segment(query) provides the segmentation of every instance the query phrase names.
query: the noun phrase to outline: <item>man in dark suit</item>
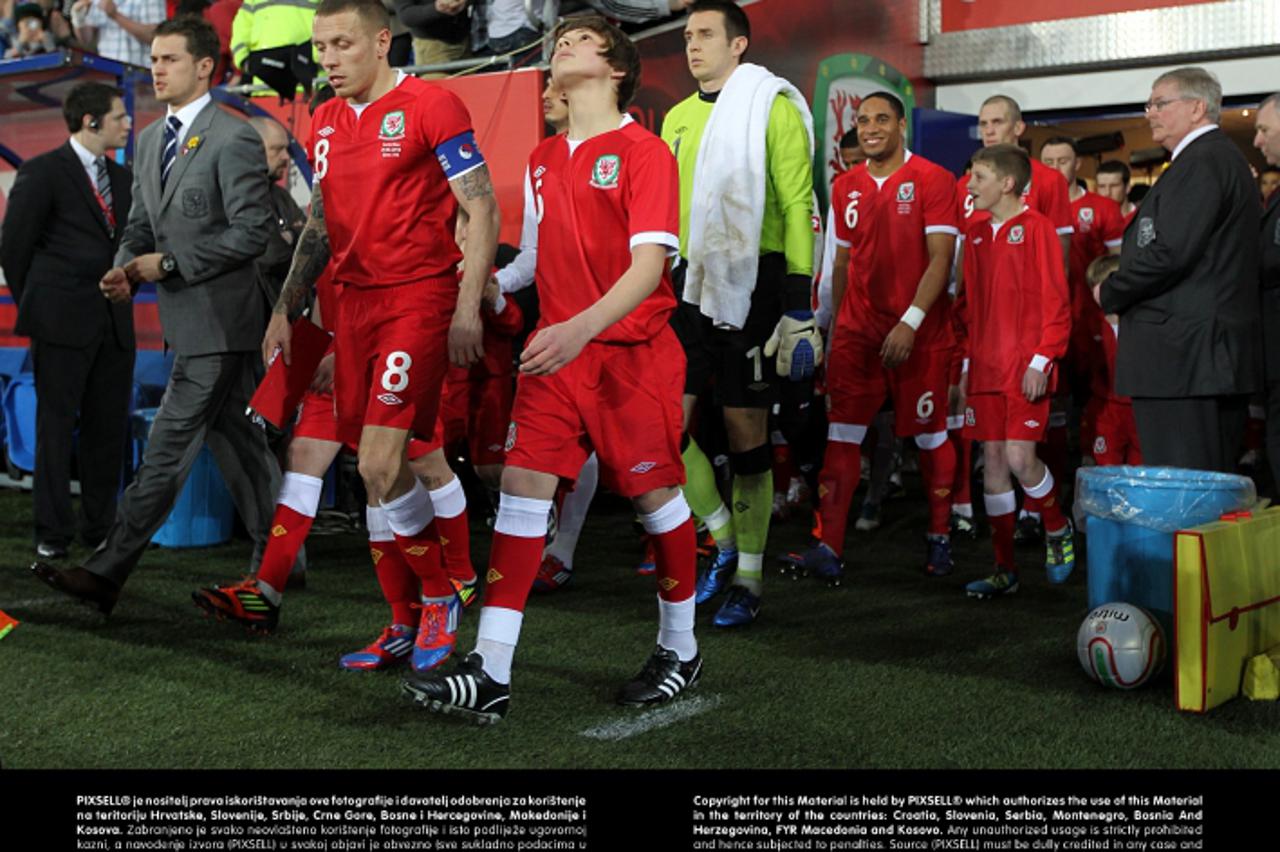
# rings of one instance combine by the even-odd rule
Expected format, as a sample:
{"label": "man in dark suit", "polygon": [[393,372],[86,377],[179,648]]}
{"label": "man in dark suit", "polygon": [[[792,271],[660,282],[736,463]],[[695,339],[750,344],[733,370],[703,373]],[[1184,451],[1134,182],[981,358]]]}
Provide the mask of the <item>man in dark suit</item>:
{"label": "man in dark suit", "polygon": [[26,161],[18,171],[0,237],[0,259],[18,310],[15,333],[30,337],[38,398],[34,494],[36,551],[41,559],[62,559],[77,530],[70,489],[73,435],[79,414],[80,536],[92,548],[101,543],[114,517],[124,455],[135,343],[131,305],[106,303],[98,289],[98,279],[110,267],[130,208],[130,174],[104,154],[127,144],[131,121],[118,90],[101,83],[80,83],[69,92],[62,109],[71,137],[64,146]]}
{"label": "man in dark suit", "polygon": [[[1264,342],[1267,398],[1266,447],[1276,488],[1280,492],[1280,190],[1269,195],[1262,220],[1259,248],[1261,257],[1262,319]],[[1263,99],[1256,114],[1256,132],[1254,143],[1271,166],[1280,166],[1280,92]]]}
{"label": "man in dark suit", "polygon": [[274,307],[291,264],[294,248],[305,225],[306,215],[280,181],[286,176],[290,162],[288,133],[280,123],[269,117],[255,116],[247,121],[261,137],[268,167],[268,178],[270,182],[270,203],[273,227],[269,229],[267,249],[257,261],[268,312]]}
{"label": "man in dark suit", "polygon": [[108,537],[81,568],[59,571],[40,561],[32,569],[47,584],[109,613],[148,542],[170,512],[203,443],[207,440],[242,518],[256,544],[255,561],[264,549],[280,475],[263,433],[243,415],[253,388],[253,364],[265,324],[265,309],[254,265],[271,226],[265,156],[259,136],[245,123],[220,110],[207,93],[220,46],[215,31],[204,21],[187,17],[159,23],[152,42],[152,76],[157,99],[168,106],[166,117],[145,129],[138,138],[132,208],[113,267],[100,279],[100,289],[111,302],[127,304],[140,282],[156,280],[160,318],[165,338],[177,355],[136,479],[124,493]]}
{"label": "man in dark suit", "polygon": [[1119,271],[1101,286],[1100,303],[1105,312],[1121,315],[1117,364],[1117,392],[1131,396],[1145,462],[1151,464],[1221,471],[1233,471],[1245,428],[1248,396],[1262,387],[1258,281],[1260,205],[1256,186],[1243,153],[1218,128],[1222,89],[1214,76],[1200,68],[1180,68],[1158,77],[1146,107],[1154,140],[1172,153],[1172,164],[1151,190],[1125,234]]}

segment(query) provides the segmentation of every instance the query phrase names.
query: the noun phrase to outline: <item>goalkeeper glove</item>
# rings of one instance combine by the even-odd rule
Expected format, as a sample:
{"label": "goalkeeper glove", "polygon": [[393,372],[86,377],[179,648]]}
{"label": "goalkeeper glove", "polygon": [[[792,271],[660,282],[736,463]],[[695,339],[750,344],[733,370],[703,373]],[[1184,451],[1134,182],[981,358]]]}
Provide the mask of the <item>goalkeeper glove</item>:
{"label": "goalkeeper glove", "polygon": [[795,310],[784,313],[764,348],[764,356],[771,357],[777,355],[776,368],[779,376],[795,381],[801,381],[812,377],[815,369],[823,361],[823,345],[812,310]]}

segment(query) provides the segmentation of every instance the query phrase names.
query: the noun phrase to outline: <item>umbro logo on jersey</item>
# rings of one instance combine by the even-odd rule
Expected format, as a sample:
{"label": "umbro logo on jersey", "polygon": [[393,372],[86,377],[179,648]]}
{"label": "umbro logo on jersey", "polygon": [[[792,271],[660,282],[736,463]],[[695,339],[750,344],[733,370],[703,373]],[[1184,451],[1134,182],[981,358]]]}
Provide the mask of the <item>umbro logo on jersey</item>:
{"label": "umbro logo on jersey", "polygon": [[533,173],[532,177],[536,179],[542,176],[546,171],[546,166],[540,164]]}
{"label": "umbro logo on jersey", "polygon": [[902,183],[898,188],[897,199],[900,202],[907,203],[915,201],[915,191],[914,182],[910,181]]}
{"label": "umbro logo on jersey", "polygon": [[1038,428],[1042,425],[1038,420],[1031,419],[1024,422],[1024,425],[1031,429]]}
{"label": "umbro logo on jersey", "polygon": [[630,470],[631,473],[642,474],[649,472],[657,466],[657,463],[652,461],[645,461],[633,466]]}
{"label": "umbro logo on jersey", "polygon": [[336,130],[331,126],[326,126],[319,130],[317,134],[320,138],[325,138],[333,134]]}
{"label": "umbro logo on jersey", "polygon": [[620,174],[621,166],[620,156],[613,154],[608,154],[599,156],[593,165],[590,185],[600,189],[611,189],[617,186]]}
{"label": "umbro logo on jersey", "polygon": [[1025,232],[1023,225],[1015,225],[1010,230],[1008,239],[1008,243],[1012,245],[1022,244],[1024,240]]}
{"label": "umbro logo on jersey", "polygon": [[403,405],[403,400],[394,394],[390,393],[383,393],[376,398],[385,405]]}
{"label": "umbro logo on jersey", "polygon": [[404,137],[406,132],[406,120],[404,110],[395,110],[384,115],[380,125],[379,134],[379,139],[399,139]]}

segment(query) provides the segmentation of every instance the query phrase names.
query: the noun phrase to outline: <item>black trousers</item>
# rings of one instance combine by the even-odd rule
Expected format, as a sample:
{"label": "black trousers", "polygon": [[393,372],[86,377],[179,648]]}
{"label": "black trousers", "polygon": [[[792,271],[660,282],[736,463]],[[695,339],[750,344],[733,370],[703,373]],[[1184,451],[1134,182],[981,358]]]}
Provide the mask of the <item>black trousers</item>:
{"label": "black trousers", "polygon": [[1234,473],[1241,450],[1247,419],[1249,395],[1238,396],[1174,398],[1133,398],[1133,409],[1138,430],[1144,464]]}
{"label": "black trousers", "polygon": [[70,491],[73,433],[79,423],[78,465],[81,494],[79,533],[84,542],[94,547],[104,538],[114,518],[128,433],[128,411],[135,352],[121,347],[109,330],[100,330],[93,341],[82,349],[33,340],[31,345],[37,393],[36,467],[34,476],[35,541],[67,546],[77,534]]}

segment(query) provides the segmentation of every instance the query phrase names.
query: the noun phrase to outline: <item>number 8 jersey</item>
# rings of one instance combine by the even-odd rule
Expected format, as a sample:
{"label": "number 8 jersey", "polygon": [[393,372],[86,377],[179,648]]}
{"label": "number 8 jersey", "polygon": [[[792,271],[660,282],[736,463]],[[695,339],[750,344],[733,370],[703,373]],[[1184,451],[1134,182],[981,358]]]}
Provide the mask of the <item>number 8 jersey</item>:
{"label": "number 8 jersey", "polygon": [[322,105],[312,117],[309,149],[315,177],[320,184],[335,280],[358,287],[376,287],[429,282],[457,289],[456,267],[462,256],[453,238],[457,205],[448,183],[485,163],[476,145],[469,115],[460,98],[443,88],[400,73],[396,87],[372,103],[353,105],[338,97]]}

